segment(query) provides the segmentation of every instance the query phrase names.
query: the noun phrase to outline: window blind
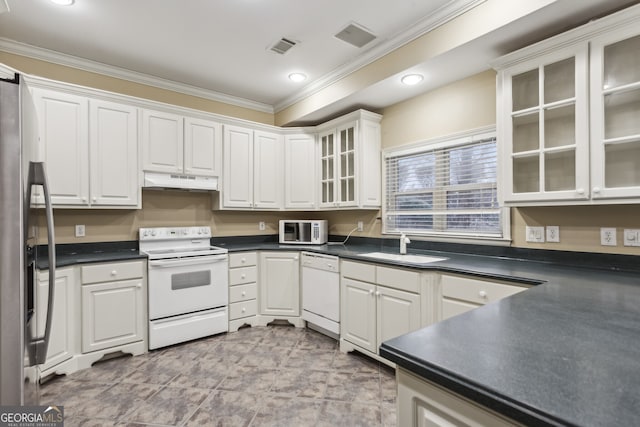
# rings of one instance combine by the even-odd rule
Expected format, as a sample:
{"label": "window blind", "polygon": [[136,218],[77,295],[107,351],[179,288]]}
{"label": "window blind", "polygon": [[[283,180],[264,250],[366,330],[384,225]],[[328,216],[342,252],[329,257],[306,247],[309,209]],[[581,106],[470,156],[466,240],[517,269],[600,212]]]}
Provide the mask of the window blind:
{"label": "window blind", "polygon": [[496,138],[485,134],[478,138],[470,137],[441,142],[436,145],[427,145],[409,150],[390,151],[385,154],[385,193],[384,232],[390,233],[425,234],[448,234],[462,236],[474,236],[502,237],[502,221],[497,192],[497,155]]}

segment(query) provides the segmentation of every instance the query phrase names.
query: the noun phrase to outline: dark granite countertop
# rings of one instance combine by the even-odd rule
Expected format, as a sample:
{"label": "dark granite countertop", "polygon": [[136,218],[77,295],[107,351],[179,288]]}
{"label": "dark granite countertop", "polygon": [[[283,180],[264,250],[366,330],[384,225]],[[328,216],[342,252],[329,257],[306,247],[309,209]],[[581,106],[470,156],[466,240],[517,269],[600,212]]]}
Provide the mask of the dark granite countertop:
{"label": "dark granite countertop", "polygon": [[[138,241],[125,241],[123,242],[107,242],[76,244],[60,244],[56,245],[56,266],[57,268],[79,264],[122,261],[138,259],[147,259],[146,255],[140,253],[138,249]],[[47,246],[37,248],[37,254],[36,268],[44,270],[49,268],[49,264]]]}
{"label": "dark granite countertop", "polygon": [[[381,244],[377,239],[354,239],[350,244],[313,246],[281,245],[272,240],[214,238],[211,242],[232,252],[266,250],[308,251],[333,255],[354,260],[444,272],[468,274],[489,279],[501,279],[539,285],[526,291],[383,343],[380,354],[399,366],[509,417],[528,425],[619,426],[640,425],[640,266],[636,256],[529,251],[471,247],[470,253],[456,252],[448,246],[411,244],[409,253],[446,257],[444,261],[423,265],[367,258],[362,253],[382,251],[397,253],[397,246]],[[118,244],[59,248],[57,266],[91,262],[102,262],[144,258],[137,250],[137,242],[122,242]],[[46,253],[39,257],[38,268],[46,268]]]}

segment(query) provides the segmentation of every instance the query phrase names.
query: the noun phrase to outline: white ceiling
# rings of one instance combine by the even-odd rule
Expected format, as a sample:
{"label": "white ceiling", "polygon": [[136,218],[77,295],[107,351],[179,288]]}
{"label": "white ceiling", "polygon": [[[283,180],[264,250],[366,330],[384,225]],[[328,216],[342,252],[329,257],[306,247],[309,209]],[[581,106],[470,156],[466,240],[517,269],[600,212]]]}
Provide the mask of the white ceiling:
{"label": "white ceiling", "polygon": [[[0,14],[0,49],[74,65],[136,80],[173,84],[180,90],[269,112],[277,111],[382,55],[483,0],[154,0],[76,0],[72,7],[56,6],[48,0],[7,0],[11,12]],[[488,68],[488,62],[501,54],[625,5],[637,2],[626,0],[559,0],[535,14],[427,63],[415,64],[414,69],[431,76],[426,83],[410,90],[400,91],[388,81],[383,81],[299,120],[299,123],[310,123],[355,107],[381,108],[430,89]],[[358,23],[377,36],[375,40],[359,49],[333,36],[351,22]],[[299,43],[283,56],[273,53],[267,48],[284,36]],[[293,72],[303,72],[309,77],[304,83],[293,83],[286,77]],[[463,58],[465,67],[457,66]]]}

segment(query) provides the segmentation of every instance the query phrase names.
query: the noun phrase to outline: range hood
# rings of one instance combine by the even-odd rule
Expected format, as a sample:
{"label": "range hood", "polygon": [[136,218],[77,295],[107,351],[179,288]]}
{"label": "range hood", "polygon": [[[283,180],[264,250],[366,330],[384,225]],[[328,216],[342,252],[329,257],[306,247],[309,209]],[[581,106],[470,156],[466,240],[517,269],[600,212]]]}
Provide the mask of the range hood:
{"label": "range hood", "polygon": [[143,187],[147,188],[196,190],[203,191],[218,191],[218,177],[188,175],[180,174],[145,172],[144,175],[144,182]]}

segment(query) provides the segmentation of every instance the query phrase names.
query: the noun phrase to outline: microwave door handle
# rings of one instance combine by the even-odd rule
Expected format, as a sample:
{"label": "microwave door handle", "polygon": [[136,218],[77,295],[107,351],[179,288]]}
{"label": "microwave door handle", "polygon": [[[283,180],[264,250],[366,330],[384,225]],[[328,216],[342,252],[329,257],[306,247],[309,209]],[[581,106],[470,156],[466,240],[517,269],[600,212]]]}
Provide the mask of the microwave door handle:
{"label": "microwave door handle", "polygon": [[[43,162],[30,162],[27,181],[27,193],[25,201],[25,219],[24,223],[25,231],[25,244],[29,229],[28,218],[28,212],[30,208],[32,189],[33,185],[41,185],[43,188],[45,207],[47,226],[49,275],[48,280],[48,293],[46,319],[44,335],[41,337],[31,337],[32,331],[30,327],[26,327],[28,340],[27,345],[30,361],[33,364],[42,364],[46,361],[51,332],[55,291],[56,264],[55,245],[53,214],[49,187]],[[31,291],[35,294],[35,280],[31,280],[29,286],[34,287]],[[38,325],[33,325],[35,331]],[[33,310],[37,310],[36,306]]]}
{"label": "microwave door handle", "polygon": [[150,261],[149,264],[152,267],[167,268],[192,265],[207,264],[226,260],[228,255],[216,255],[214,256],[208,256],[189,258],[173,260],[158,260]]}

